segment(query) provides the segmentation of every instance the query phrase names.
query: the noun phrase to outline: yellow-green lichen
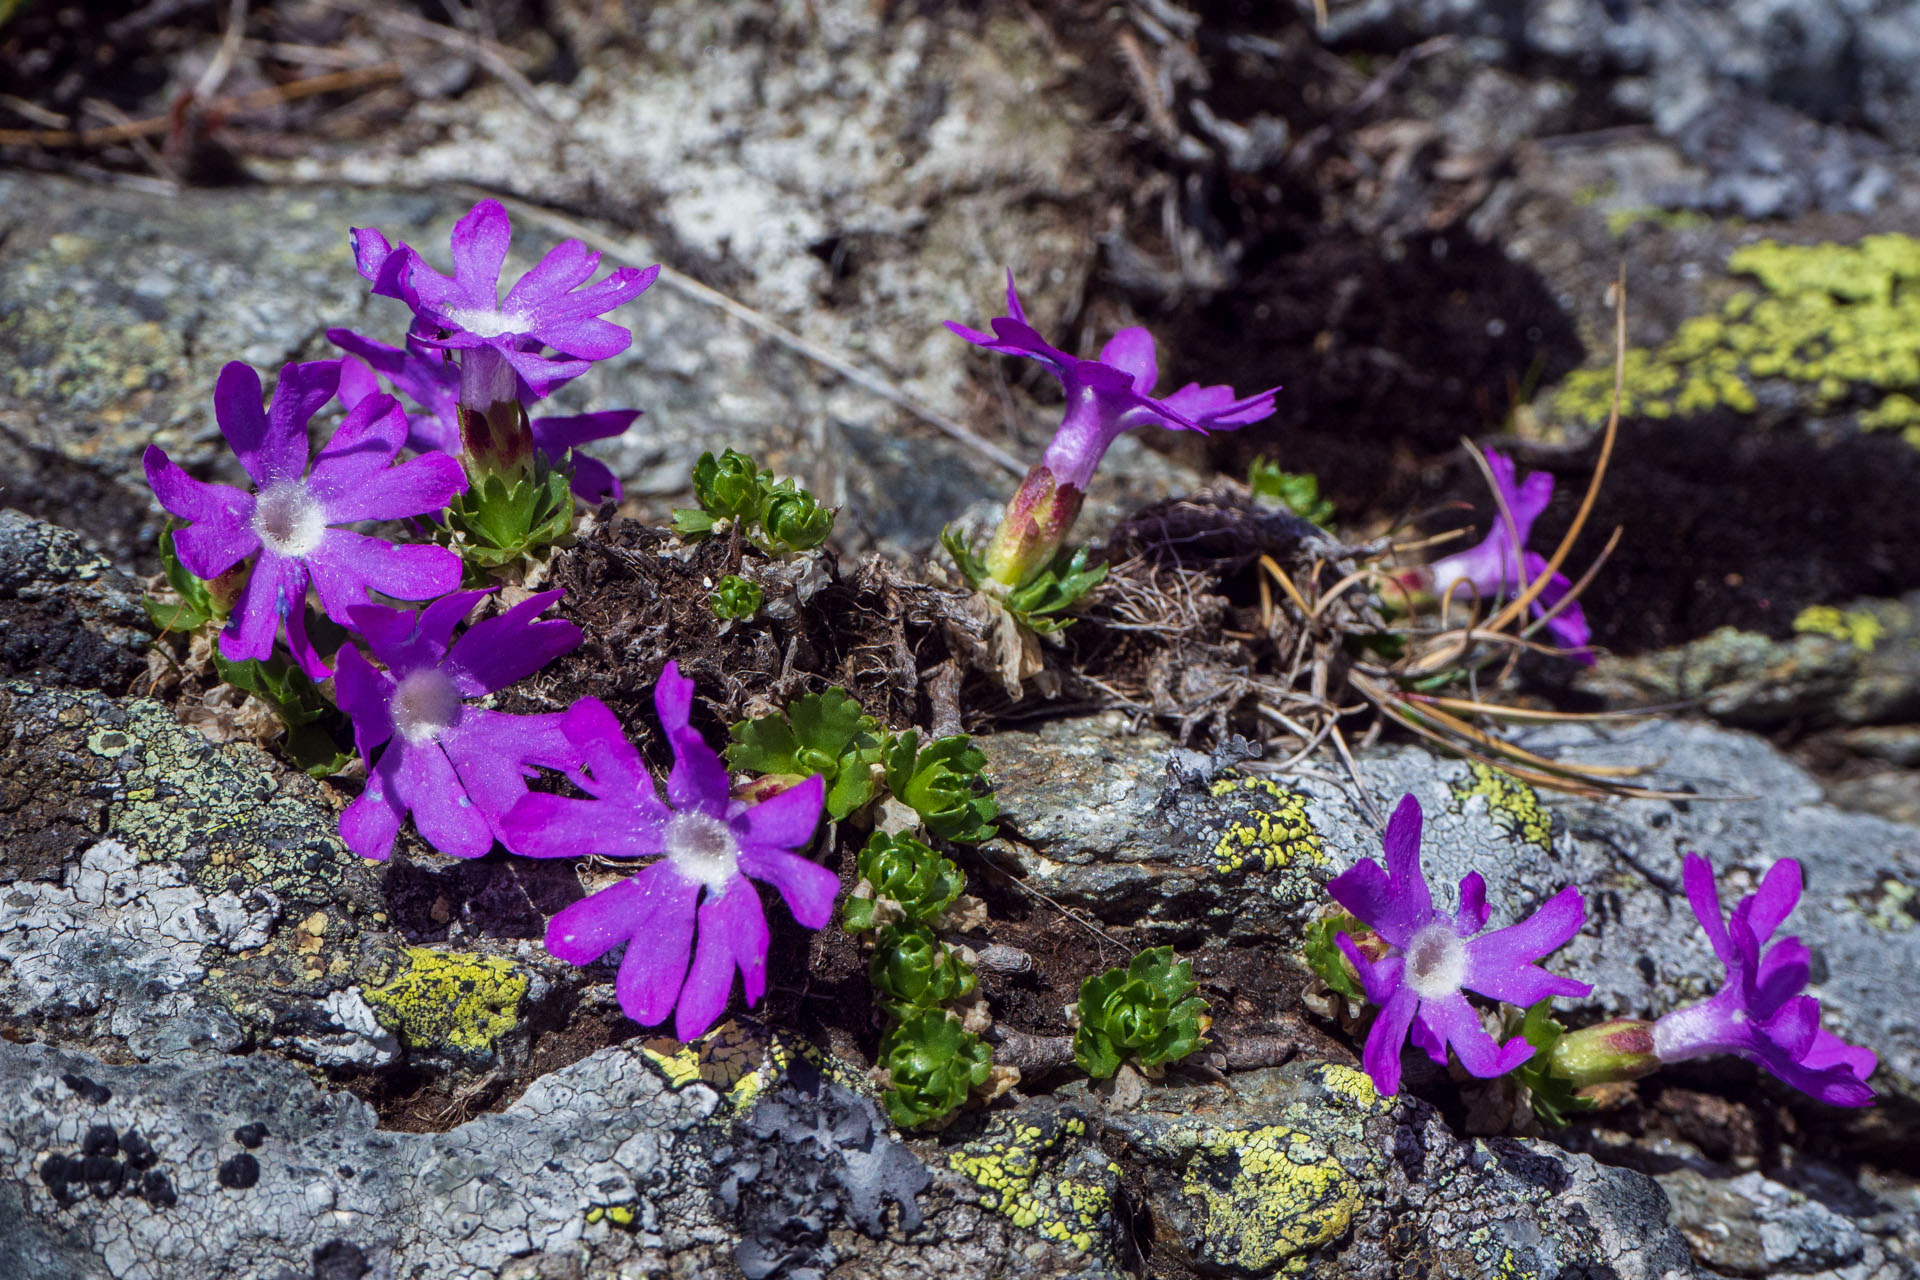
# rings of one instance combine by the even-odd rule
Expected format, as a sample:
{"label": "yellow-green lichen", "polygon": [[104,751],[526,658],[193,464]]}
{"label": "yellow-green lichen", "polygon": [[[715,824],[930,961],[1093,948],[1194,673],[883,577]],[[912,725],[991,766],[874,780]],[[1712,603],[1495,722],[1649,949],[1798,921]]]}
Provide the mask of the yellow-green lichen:
{"label": "yellow-green lichen", "polygon": [[1882,930],[1901,930],[1914,928],[1920,921],[1920,891],[1903,881],[1887,877],[1880,881],[1877,892],[1867,896],[1860,908],[1868,923]]}
{"label": "yellow-green lichen", "polygon": [[864,1072],[854,1071],[808,1042],[749,1021],[729,1019],[696,1041],[687,1044],[665,1036],[649,1038],[641,1044],[641,1052],[675,1091],[696,1084],[706,1084],[737,1108],[745,1108],[777,1083],[799,1059],[815,1065],[830,1081],[871,1096],[871,1084]]}
{"label": "yellow-green lichen", "polygon": [[1329,1063],[1316,1068],[1321,1085],[1330,1092],[1351,1102],[1363,1111],[1371,1112],[1388,1108],[1393,1105],[1379,1094],[1371,1078],[1365,1072],[1339,1064]]}
{"label": "yellow-green lichen", "polygon": [[1052,1170],[1050,1158],[1064,1138],[1084,1135],[1084,1123],[1071,1118],[1059,1123],[1036,1123],[997,1117],[982,1137],[950,1153],[948,1166],[980,1187],[982,1206],[1006,1215],[1015,1225],[1083,1252],[1095,1251],[1110,1224],[1115,1171],[1112,1161],[1093,1147],[1074,1152]]}
{"label": "yellow-green lichen", "polygon": [[1533,788],[1508,774],[1482,762],[1469,760],[1467,764],[1473,781],[1457,783],[1452,788],[1454,797],[1463,804],[1475,797],[1484,799],[1489,814],[1495,825],[1505,833],[1544,850],[1550,850],[1552,841],[1551,817]]}
{"label": "yellow-green lichen", "polygon": [[1213,849],[1214,869],[1224,875],[1251,867],[1267,872],[1300,865],[1326,865],[1324,842],[1307,817],[1305,798],[1262,776],[1227,774],[1210,784],[1210,795],[1218,800],[1236,795],[1246,803],[1242,814],[1229,820]]}
{"label": "yellow-green lichen", "polygon": [[[1737,292],[1715,313],[1685,320],[1670,341],[1657,349],[1635,348],[1626,352],[1622,414],[1666,419],[1723,408],[1750,414],[1757,406],[1754,383],[1775,379],[1798,385],[1816,412],[1858,411],[1864,428],[1905,431],[1920,444],[1920,305],[1920,239],[1898,234],[1868,236],[1855,244],[1791,245],[1769,240],[1737,249],[1728,257],[1728,271],[1756,279],[1761,289]],[[1551,402],[1555,414],[1595,425],[1606,420],[1612,403],[1614,371],[1610,360],[1605,366],[1577,371],[1567,378]]]}
{"label": "yellow-green lichen", "polygon": [[1618,239],[1635,227],[1648,222],[1670,230],[1694,230],[1706,228],[1712,224],[1712,218],[1695,210],[1670,210],[1649,206],[1637,206],[1610,211],[1606,216],[1609,235]]}
{"label": "yellow-green lichen", "polygon": [[1257,1274],[1303,1266],[1307,1252],[1343,1236],[1363,1202],[1361,1187],[1322,1144],[1307,1134],[1280,1125],[1247,1130],[1198,1129],[1180,1187],[1194,1214],[1194,1229],[1211,1260]]}
{"label": "yellow-green lichen", "polygon": [[1870,652],[1886,634],[1885,625],[1872,613],[1865,610],[1844,611],[1833,606],[1817,605],[1804,608],[1793,621],[1793,630],[1798,633],[1823,635],[1848,643],[1859,652]]}
{"label": "yellow-green lichen", "polygon": [[507,958],[445,952],[415,947],[403,951],[404,967],[390,983],[365,990],[364,997],[383,1025],[398,1032],[409,1047],[451,1048],[473,1053],[487,1052],[517,1024],[520,1006],[530,988],[527,974]]}

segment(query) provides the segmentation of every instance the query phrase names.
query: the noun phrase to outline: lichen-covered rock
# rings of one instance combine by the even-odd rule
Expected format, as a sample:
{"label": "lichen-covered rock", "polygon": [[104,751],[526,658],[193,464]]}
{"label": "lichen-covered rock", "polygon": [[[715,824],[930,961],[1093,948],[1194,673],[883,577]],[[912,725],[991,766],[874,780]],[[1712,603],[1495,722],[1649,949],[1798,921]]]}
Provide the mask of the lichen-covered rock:
{"label": "lichen-covered rock", "polygon": [[0,509],[0,678],[21,677],[69,686],[122,692],[145,665],[140,651],[153,628],[139,602],[139,585],[88,548],[74,531],[9,509]]}
{"label": "lichen-covered rock", "polygon": [[1903,887],[1920,879],[1920,830],[1824,804],[1815,780],[1760,739],[1708,726],[1661,721],[1611,733],[1565,730],[1524,735],[1531,748],[1619,764],[1658,765],[1657,778],[1698,789],[1701,801],[1586,801],[1542,794],[1492,769],[1406,747],[1377,751],[1360,761],[1370,807],[1360,804],[1346,779],[1328,772],[1273,779],[1182,752],[1157,732],[1128,733],[1118,717],[1064,722],[985,740],[1009,838],[992,847],[1041,889],[1065,905],[1187,945],[1203,940],[1298,939],[1328,880],[1362,857],[1380,857],[1379,819],[1406,792],[1424,808],[1423,865],[1444,899],[1470,870],[1483,875],[1495,925],[1514,922],[1566,884],[1582,885],[1589,905],[1587,926],[1548,966],[1596,985],[1590,1007],[1606,1014],[1652,1016],[1717,990],[1722,972],[1677,886],[1682,852],[1702,851],[1723,873],[1722,892],[1730,902],[1777,858],[1797,857],[1806,869],[1808,893],[1787,926],[1814,950],[1819,995],[1833,1031],[1882,1055],[1877,1084],[1920,1097],[1920,1026],[1905,988],[1920,967],[1920,917]]}

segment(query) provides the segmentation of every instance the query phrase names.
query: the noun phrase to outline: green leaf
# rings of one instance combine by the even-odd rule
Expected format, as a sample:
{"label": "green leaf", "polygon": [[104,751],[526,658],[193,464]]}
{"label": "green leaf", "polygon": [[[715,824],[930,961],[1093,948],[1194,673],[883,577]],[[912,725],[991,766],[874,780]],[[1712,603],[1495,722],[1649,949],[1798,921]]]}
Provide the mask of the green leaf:
{"label": "green leaf", "polygon": [[694,466],[692,478],[696,502],[713,521],[728,520],[743,524],[757,521],[760,515],[766,483],[771,473],[761,473],[752,458],[729,448],[716,458],[711,452],[703,453]]}
{"label": "green leaf", "polygon": [[876,949],[868,968],[877,1006],[890,1017],[902,1021],[917,1012],[968,996],[977,986],[974,972],[953,949],[941,942],[923,925],[916,923],[887,924],[879,932]]}
{"label": "green leaf", "polygon": [[795,699],[782,711],[733,725],[729,732],[732,741],[725,752],[729,765],[738,770],[801,779],[820,774],[827,787],[827,811],[838,821],[872,801],[875,789],[873,767],[880,759],[882,731],[878,721],[862,712],[857,702],[838,686],[820,694],[808,694]]}
{"label": "green leaf", "polygon": [[716,616],[724,620],[750,619],[758,613],[763,602],[763,592],[759,584],[739,575],[729,574],[722,578],[710,598],[710,605]]}
{"label": "green leaf", "polygon": [[142,603],[148,615],[162,632],[192,632],[206,624],[214,616],[214,604],[207,584],[187,571],[178,559],[173,540],[173,530],[170,525],[160,534],[159,543],[163,573],[169,585],[180,598],[180,604],[166,604],[152,597],[144,597]]}
{"label": "green leaf", "polygon": [[1337,938],[1343,932],[1356,941],[1371,930],[1349,914],[1342,913],[1309,923],[1305,932],[1304,957],[1310,968],[1334,991],[1350,1000],[1358,1002],[1364,999],[1364,993],[1350,962],[1338,945]]}
{"label": "green leaf", "polygon": [[498,473],[489,473],[453,499],[447,510],[448,529],[460,535],[454,545],[468,565],[492,570],[533,555],[564,540],[571,534],[574,514],[573,500],[565,471],[551,467],[542,457],[536,457],[532,475],[509,480]]}
{"label": "green leaf", "polygon": [[901,1128],[915,1128],[945,1116],[965,1102],[972,1089],[986,1084],[991,1074],[991,1049],[947,1014],[938,1010],[918,1013],[891,1027],[882,1038],[878,1063],[892,1081],[882,1097],[891,1120]]}
{"label": "green leaf", "polygon": [[870,836],[857,859],[858,882],[867,885],[873,896],[851,895],[843,906],[843,927],[855,932],[874,928],[877,900],[884,899],[896,903],[906,920],[929,924],[937,922],[964,890],[964,877],[955,863],[910,835],[876,831]]}
{"label": "green leaf", "polygon": [[212,661],[218,673],[225,682],[260,698],[274,707],[283,723],[291,727],[310,724],[333,710],[332,706],[311,679],[285,656],[278,653],[267,661],[251,660],[232,663],[215,650]]}
{"label": "green leaf", "polygon": [[1301,517],[1319,525],[1324,525],[1336,514],[1333,504],[1321,496],[1318,478],[1311,474],[1286,472],[1276,463],[1264,458],[1256,458],[1250,467],[1248,483],[1255,496],[1275,500]]}
{"label": "green leaf", "polygon": [[789,480],[770,487],[764,493],[760,522],[763,532],[759,543],[769,554],[780,556],[813,549],[825,541],[832,531],[835,519],[833,511],[820,506],[811,493],[796,486]]}
{"label": "green leaf", "polygon": [[1172,947],[1159,947],[1137,954],[1125,969],[1113,968],[1083,981],[1078,1007],[1080,1021],[1074,1037],[1075,1061],[1093,1078],[1109,1078],[1128,1057],[1143,1067],[1158,1067],[1188,1055],[1204,1043],[1204,1033],[1210,1023],[1205,1002],[1191,994],[1195,989],[1189,962],[1174,963]]}
{"label": "green leaf", "polygon": [[1508,1039],[1517,1034],[1534,1047],[1534,1054],[1508,1074],[1530,1090],[1532,1108],[1543,1124],[1556,1127],[1565,1125],[1571,1113],[1592,1109],[1595,1103],[1590,1099],[1579,1096],[1572,1081],[1552,1071],[1553,1048],[1565,1033],[1565,1027],[1550,1015],[1551,997],[1529,1006],[1516,1027],[1509,1016]]}
{"label": "green leaf", "polygon": [[940,538],[941,543],[969,585],[976,588],[988,575],[984,560],[968,546],[953,525],[947,525],[942,531]]}
{"label": "green leaf", "polygon": [[1087,567],[1088,548],[1082,547],[1069,558],[1063,553],[1038,574],[1007,595],[1005,602],[1009,611],[1032,630],[1043,634],[1059,630],[1071,624],[1072,618],[1057,616],[1078,602],[1107,575],[1107,565]]}
{"label": "green leaf", "polygon": [[964,734],[939,739],[920,749],[917,730],[909,730],[888,740],[882,755],[888,787],[896,798],[913,808],[932,834],[956,843],[973,843],[992,837],[998,807],[982,774],[987,758]]}
{"label": "green leaf", "polygon": [[697,538],[706,536],[711,532],[716,522],[713,517],[700,508],[676,508],[671,513],[672,525],[675,532],[684,538]]}

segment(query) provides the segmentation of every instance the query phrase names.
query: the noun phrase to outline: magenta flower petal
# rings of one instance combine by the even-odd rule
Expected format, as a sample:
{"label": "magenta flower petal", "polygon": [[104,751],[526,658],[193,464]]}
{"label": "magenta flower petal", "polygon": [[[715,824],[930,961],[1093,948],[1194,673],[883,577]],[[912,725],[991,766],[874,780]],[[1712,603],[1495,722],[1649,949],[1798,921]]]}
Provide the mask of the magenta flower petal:
{"label": "magenta flower petal", "polygon": [[371,665],[354,645],[342,646],[336,661],[335,678],[335,701],[341,711],[349,716],[353,725],[356,748],[363,762],[370,765],[373,752],[392,737],[393,725],[388,707],[394,692],[394,680]]}
{"label": "magenta flower petal", "polygon": [[458,722],[439,736],[439,742],[457,772],[463,790],[498,838],[503,836],[503,818],[527,792],[527,780],[538,776],[538,767],[569,773],[578,768],[577,752],[567,740],[562,727],[563,714],[514,715],[471,706],[463,711]]}
{"label": "magenta flower petal", "polygon": [[232,486],[199,482],[177,466],[156,446],[148,446],[143,459],[147,478],[164,510],[193,522],[174,534],[175,553],[188,572],[203,579],[212,579],[259,549],[259,538],[249,523],[254,507],[254,497]]}
{"label": "magenta flower petal", "polygon": [[249,575],[226,629],[219,636],[220,653],[229,661],[264,660],[272,656],[274,640],[283,619],[304,607],[308,575],[302,562],[262,551]]}
{"label": "magenta flower petal", "polygon": [[535,858],[583,858],[589,850],[607,857],[645,857],[663,852],[665,825],[670,812],[661,806],[661,818],[651,821],[644,815],[629,816],[624,822],[610,822],[606,803],[537,792],[522,796],[502,818],[503,843],[515,854]]}
{"label": "magenta flower petal", "polygon": [[1422,1001],[1412,988],[1403,986],[1392,995],[1378,1013],[1368,1035],[1363,1049],[1362,1064],[1380,1094],[1390,1096],[1398,1092],[1401,1076],[1401,1059],[1410,1027]]}
{"label": "magenta flower petal", "polygon": [[839,878],[830,870],[806,857],[779,849],[745,846],[739,856],[740,870],[751,878],[773,885],[781,895],[797,922],[810,929],[824,928],[831,918],[833,905],[839,892]]}
{"label": "magenta flower petal", "polygon": [[629,883],[644,882],[649,900],[630,908],[633,921],[648,920],[651,926],[631,932],[615,983],[619,1003],[629,1018],[644,1024],[662,1023],[675,1006],[687,976],[694,933],[699,886],[682,878],[666,863],[656,863],[632,877]]}
{"label": "magenta flower petal", "polygon": [[376,772],[368,778],[369,788],[353,801],[341,815],[339,829],[342,840],[353,853],[371,861],[384,861],[389,858],[405,814],[390,778]]}
{"label": "magenta flower petal", "polygon": [[1456,915],[1455,928],[1462,938],[1467,938],[1479,933],[1485,926],[1490,914],[1490,907],[1486,900],[1484,878],[1477,872],[1471,872],[1459,882],[1459,907]]}
{"label": "magenta flower petal", "polygon": [[710,891],[699,911],[699,934],[691,966],[675,1010],[675,1036],[686,1042],[705,1034],[724,1012],[736,968],[740,973],[748,1007],[756,1006],[765,989],[765,956],[771,938],[758,895],[745,876],[736,876],[716,898]]}
{"label": "magenta flower petal", "polygon": [[1578,887],[1567,886],[1524,921],[1471,939],[1466,943],[1467,973],[1464,985],[1484,995],[1524,1007],[1550,996],[1583,997],[1592,993],[1592,985],[1550,974],[1530,963],[1533,959],[1558,949],[1578,933],[1585,920],[1585,901]]}
{"label": "magenta flower petal", "polygon": [[318,548],[305,559],[327,615],[346,626],[352,608],[366,603],[369,590],[402,600],[426,600],[458,588],[463,570],[459,556],[447,548],[424,544],[397,545],[342,529],[328,529]]}
{"label": "magenta flower petal", "polygon": [[1344,931],[1336,935],[1336,942],[1356,969],[1368,999],[1382,1006],[1403,983],[1404,959],[1396,954],[1375,961],[1369,958]]}
{"label": "magenta flower petal", "polygon": [[510,246],[511,224],[505,208],[496,199],[479,201],[456,225],[451,237],[451,248],[456,280],[469,295],[482,294],[490,300],[497,297],[499,278]]}
{"label": "magenta flower petal", "polygon": [[1794,860],[1782,860],[1770,867],[1759,888],[1736,904],[1728,921],[1722,919],[1711,866],[1701,857],[1688,853],[1683,862],[1683,878],[1690,905],[1728,974],[1721,990],[1710,999],[1669,1011],[1653,1024],[1653,1052],[1664,1063],[1727,1052],[1749,1059],[1788,1085],[1833,1106],[1871,1106],[1875,1094],[1865,1081],[1878,1063],[1871,1050],[1850,1046],[1820,1028],[1818,1000],[1800,993],[1811,972],[1811,956],[1796,937],[1768,944],[1802,894],[1801,868]]}
{"label": "magenta flower petal", "polygon": [[570,292],[585,284],[598,269],[601,255],[587,248],[581,241],[570,239],[554,247],[510,289],[505,300],[505,310],[527,312],[559,303]]}
{"label": "magenta flower petal", "polygon": [[1130,377],[1134,390],[1144,395],[1150,395],[1158,379],[1158,367],[1154,341],[1149,331],[1143,327],[1135,326],[1119,330],[1100,351],[1099,362],[1121,370]]}
{"label": "magenta flower petal", "polygon": [[448,653],[449,670],[462,692],[472,698],[499,690],[544,667],[547,663],[576,649],[584,638],[577,624],[563,619],[535,620],[537,615],[563,596],[563,591],[555,590],[533,595],[503,613],[473,624]]}
{"label": "magenta flower petal", "polygon": [[1466,999],[1456,992],[1450,996],[1421,1000],[1417,1021],[1425,1023],[1430,1035],[1448,1045],[1469,1073],[1480,1078],[1491,1078],[1505,1074],[1532,1057],[1532,1046],[1519,1036],[1514,1036],[1503,1045],[1496,1043]]}
{"label": "magenta flower petal", "polygon": [[800,849],[811,842],[823,807],[825,790],[823,778],[815,776],[770,797],[746,811],[741,820],[745,828],[744,844],[766,846],[778,849]]}
{"label": "magenta flower petal", "polygon": [[692,809],[718,816],[725,814],[731,787],[730,777],[719,757],[690,726],[693,682],[681,676],[676,662],[668,662],[655,686],[656,711],[674,754],[674,764],[667,781],[667,800],[677,810]]}
{"label": "magenta flower petal", "polygon": [[450,760],[437,742],[414,744],[398,736],[388,743],[375,775],[389,777],[401,804],[409,811],[422,838],[440,852],[460,858],[480,857],[490,851],[495,841],[491,827],[467,793]]}
{"label": "magenta flower petal", "polygon": [[674,874],[669,864],[657,863],[628,878],[568,906],[551,919],[546,935],[546,947],[556,957],[571,964],[588,965],[628,938],[662,927],[673,928],[672,917],[684,914],[690,929],[700,886]]}

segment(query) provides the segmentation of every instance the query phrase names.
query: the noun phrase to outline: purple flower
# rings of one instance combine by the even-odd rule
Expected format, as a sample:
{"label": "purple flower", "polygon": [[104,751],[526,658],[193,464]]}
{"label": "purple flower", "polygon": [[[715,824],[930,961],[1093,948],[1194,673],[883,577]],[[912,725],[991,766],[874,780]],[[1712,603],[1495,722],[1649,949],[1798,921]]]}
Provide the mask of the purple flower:
{"label": "purple flower", "polygon": [[1462,992],[1466,990],[1523,1007],[1553,996],[1585,996],[1591,985],[1548,973],[1533,964],[1577,934],[1586,917],[1583,896],[1575,886],[1566,887],[1521,923],[1481,934],[1489,915],[1482,876],[1472,872],[1460,881],[1458,913],[1450,917],[1437,912],[1420,866],[1422,810],[1411,794],[1402,799],[1385,830],[1386,870],[1371,860],[1361,861],[1328,884],[1330,895],[1390,945],[1386,957],[1370,961],[1344,932],[1336,940],[1358,971],[1368,999],[1381,1006],[1364,1047],[1363,1065],[1383,1096],[1399,1091],[1401,1054],[1408,1035],[1437,1062],[1445,1066],[1450,1045],[1469,1074],[1484,1078],[1502,1075],[1530,1058],[1533,1048],[1518,1037],[1497,1045]]}
{"label": "purple flower", "polygon": [[[510,218],[498,200],[480,201],[456,225],[451,238],[454,276],[444,276],[427,265],[409,245],[393,246],[376,229],[352,229],[357,267],[378,294],[404,299],[416,313],[415,333],[423,343],[450,349],[497,351],[537,397],[586,370],[591,362],[619,354],[631,344],[631,331],[598,317],[640,295],[658,276],[659,267],[619,269],[597,283],[587,284],[599,266],[600,254],[574,239],[557,245],[500,298],[500,277],[511,239]],[[539,355],[542,347],[554,350],[556,357]]]}
{"label": "purple flower", "polygon": [[[1551,500],[1555,482],[1551,473],[1536,471],[1517,484],[1514,462],[1490,448],[1485,457],[1501,499],[1492,530],[1478,546],[1437,560],[1429,567],[1434,592],[1445,599],[1464,583],[1482,597],[1516,595],[1544,571],[1548,561],[1538,553],[1523,550],[1533,524]],[[1578,602],[1569,602],[1545,623],[1545,630],[1578,661],[1591,666],[1595,660],[1587,648],[1591,633]],[[1564,574],[1555,573],[1530,606],[1535,617],[1545,616],[1565,598],[1572,584]],[[1515,562],[1516,549],[1520,549],[1519,568]]]}
{"label": "purple flower", "polygon": [[566,734],[584,758],[590,777],[579,784],[595,798],[586,801],[534,793],[519,802],[505,820],[511,849],[529,856],[577,858],[592,853],[622,858],[664,855],[631,877],[563,909],[549,922],[547,950],[568,963],[587,965],[624,941],[627,945],[615,985],[622,1009],[639,1024],[658,1024],[673,1010],[676,1036],[684,1041],[703,1035],[724,1012],[736,968],[741,975],[749,1007],[765,992],[769,929],[752,878],[774,885],[800,924],[815,930],[828,924],[839,885],[834,873],[798,853],[812,840],[824,802],[824,783],[819,776],[751,806],[733,799],[725,765],[689,723],[694,686],[669,662],[655,688],[655,705],[674,757],[663,804],[641,760],[605,704],[584,698],[566,713]]}
{"label": "purple flower", "polygon": [[193,575],[210,580],[257,552],[257,558],[219,646],[228,661],[269,658],[283,621],[290,651],[305,673],[318,681],[330,673],[305,633],[304,604],[310,581],[330,619],[350,626],[349,610],[365,603],[371,590],[403,600],[431,599],[457,587],[461,574],[460,558],[445,547],[392,544],[335,526],[361,521],[401,519],[442,510],[467,484],[458,462],[439,454],[392,465],[406,439],[407,421],[397,402],[387,395],[366,399],[351,411],[309,466],[308,420],[335,395],[339,361],[287,365],[282,371],[268,411],[262,408],[259,376],[241,361],[225,365],[216,383],[215,410],[220,429],[258,491],[250,494],[228,485],[200,482],[187,474],[154,445],[144,455],[147,478],[165,510],[190,522],[173,540],[182,565]]}
{"label": "purple flower", "polygon": [[1712,867],[1705,858],[1689,853],[1684,860],[1683,877],[1690,906],[1728,974],[1722,990],[1709,1000],[1670,1012],[1653,1023],[1653,1052],[1664,1063],[1729,1052],[1747,1058],[1792,1087],[1831,1105],[1854,1107],[1871,1105],[1875,1095],[1865,1082],[1878,1063],[1872,1050],[1851,1046],[1820,1026],[1820,1007],[1816,998],[1802,993],[1810,974],[1810,952],[1795,935],[1767,945],[1802,896],[1802,868],[1795,859],[1776,860],[1755,892],[1741,899],[1723,923]]}
{"label": "purple flower", "polygon": [[[353,623],[386,670],[376,669],[351,645],[340,650],[335,690],[338,704],[353,720],[356,744],[369,769],[367,788],[341,816],[340,832],[349,847],[365,858],[385,861],[403,819],[410,811],[420,835],[437,850],[458,857],[478,857],[491,850],[506,812],[525,794],[535,766],[577,773],[578,755],[563,733],[562,714],[516,716],[467,704],[520,679],[580,645],[582,633],[571,621],[534,619],[563,593],[556,590],[533,596],[498,615],[472,625],[455,641],[451,633],[488,591],[467,591],[440,599],[417,613],[367,604],[353,609]],[[377,763],[371,757],[384,744]]]}
{"label": "purple flower", "polygon": [[[408,349],[393,347],[342,328],[327,330],[328,339],[350,355],[343,361],[339,397],[349,408],[380,390],[376,373],[425,412],[409,416],[408,447],[418,452],[459,453],[461,446],[458,407],[461,371],[444,352],[409,341]],[[551,467],[570,466],[570,488],[576,497],[591,504],[624,497],[623,484],[605,464],[577,451],[577,445],[622,434],[641,414],[641,410],[614,410],[567,416],[533,418],[530,423],[533,445]]]}
{"label": "purple flower", "polygon": [[1095,468],[1115,439],[1129,429],[1145,426],[1205,432],[1214,429],[1233,429],[1268,417],[1275,411],[1274,390],[1238,398],[1231,387],[1190,384],[1162,398],[1151,394],[1159,376],[1153,338],[1144,327],[1124,328],[1105,345],[1098,360],[1081,360],[1050,345],[1028,324],[1009,271],[1007,285],[1007,316],[993,318],[991,335],[949,321],[947,327],[971,343],[999,353],[1037,359],[1061,382],[1067,399],[1066,415],[1039,463],[1031,470],[1010,504],[985,557],[991,579],[1015,587],[1046,564],[1058,550],[1077,515]]}
{"label": "purple flower", "polygon": [[1122,329],[1103,348],[1098,360],[1078,359],[1048,344],[1028,323],[1009,270],[1007,284],[1007,315],[991,320],[992,336],[950,321],[946,327],[967,341],[995,352],[1037,359],[1061,382],[1068,401],[1066,417],[1042,459],[1057,484],[1084,490],[1102,456],[1119,435],[1132,428],[1151,425],[1177,430],[1233,429],[1268,417],[1275,411],[1274,390],[1237,398],[1231,387],[1190,384],[1160,399],[1151,394],[1158,377],[1154,340],[1144,327]]}

